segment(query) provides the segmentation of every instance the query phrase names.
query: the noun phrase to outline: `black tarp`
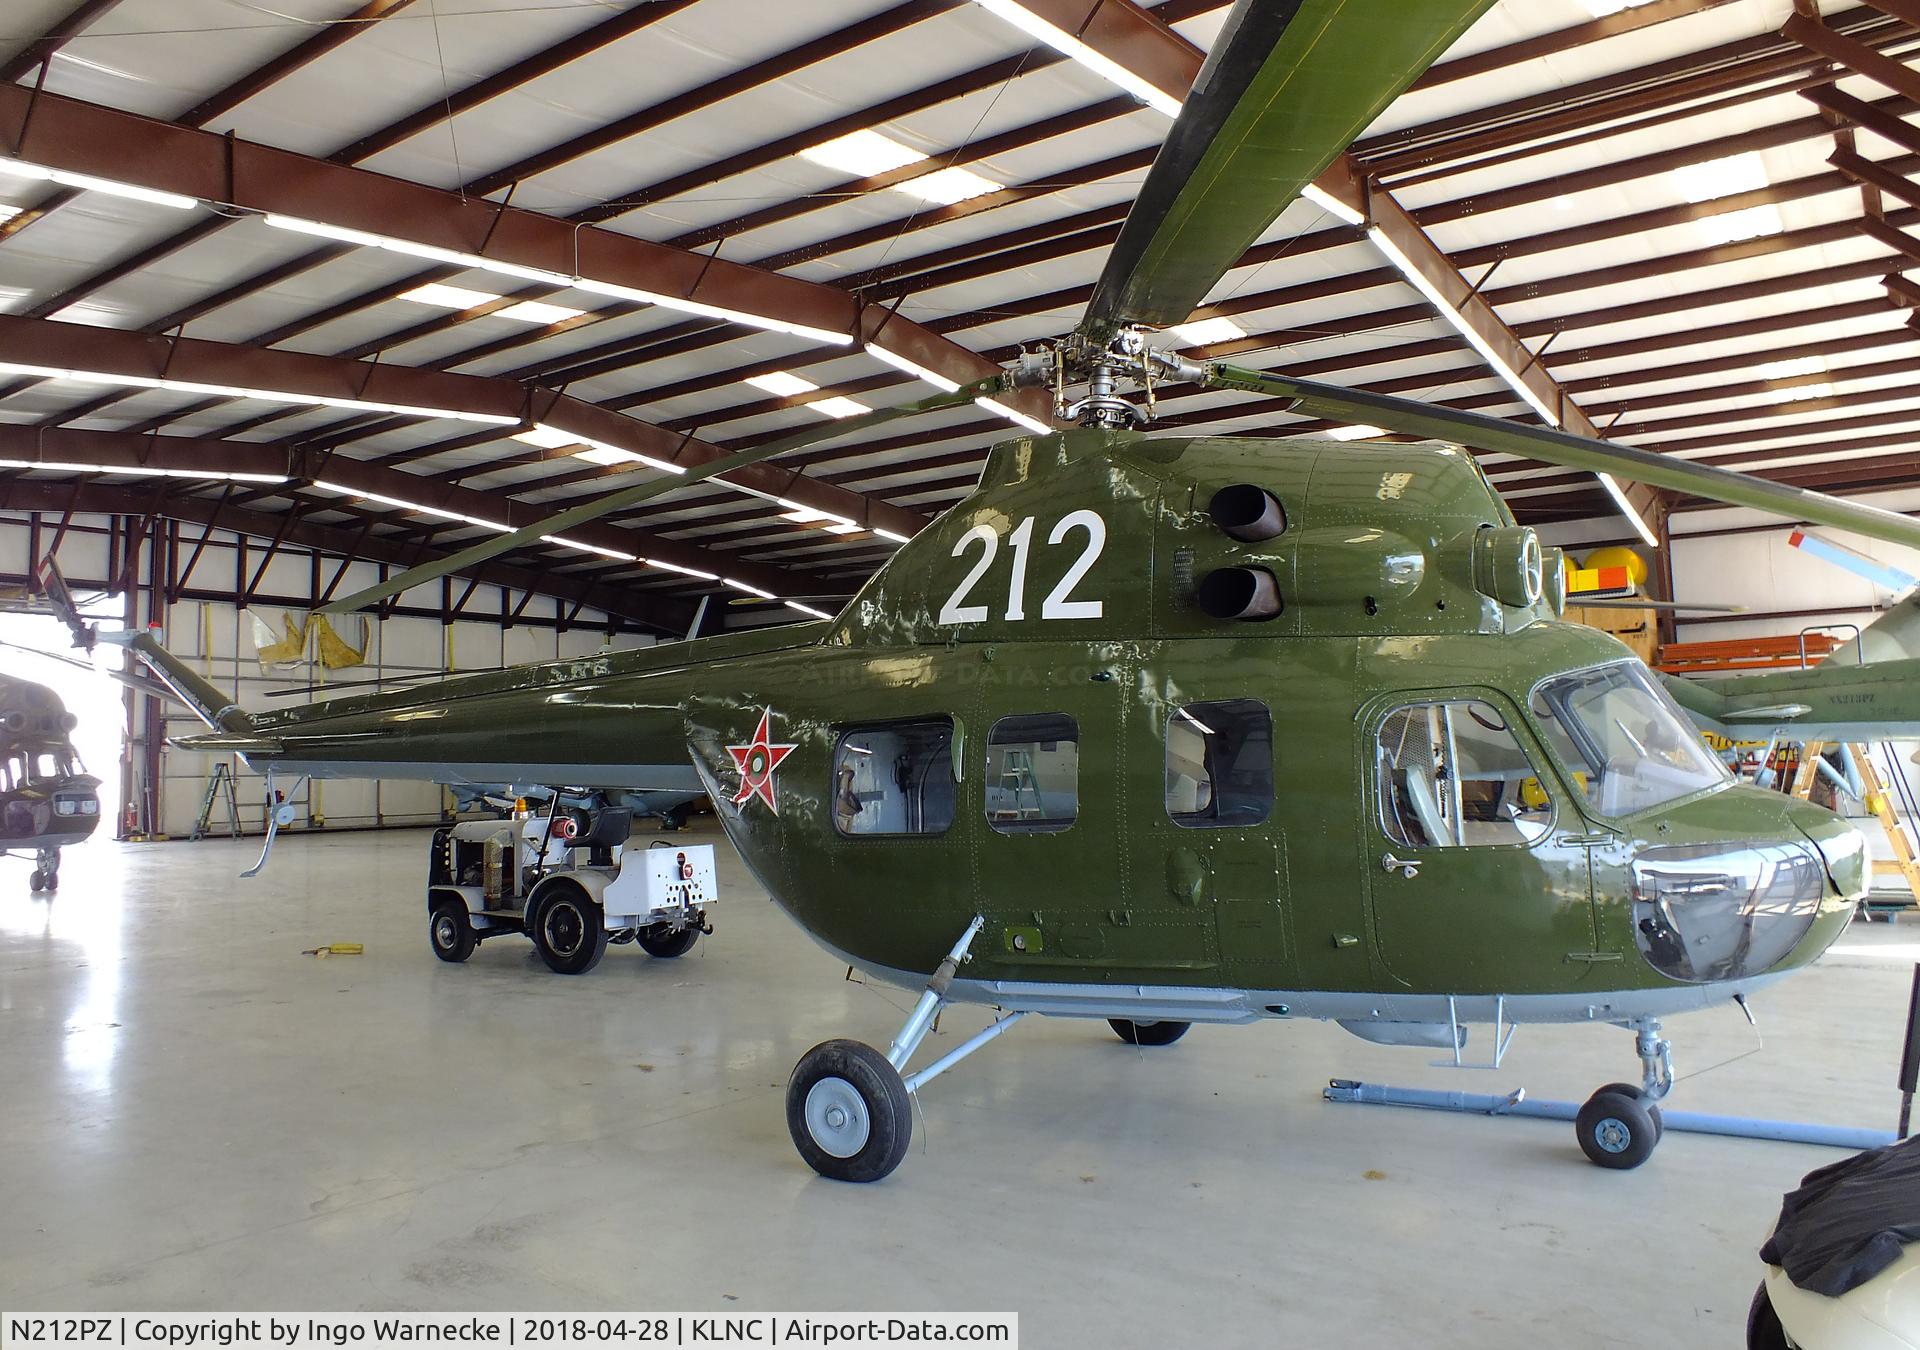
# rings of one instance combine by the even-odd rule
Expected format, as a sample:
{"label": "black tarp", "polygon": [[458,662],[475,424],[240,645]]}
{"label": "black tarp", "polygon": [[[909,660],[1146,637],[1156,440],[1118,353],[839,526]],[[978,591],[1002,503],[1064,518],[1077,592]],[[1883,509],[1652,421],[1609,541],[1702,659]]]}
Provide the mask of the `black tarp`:
{"label": "black tarp", "polygon": [[1763,1261],[1781,1266],[1796,1287],[1835,1298],[1868,1281],[1898,1259],[1905,1244],[1920,1239],[1920,1135],[1883,1148],[1867,1151],[1805,1175],[1799,1188],[1785,1195],[1775,1230],[1760,1252]]}

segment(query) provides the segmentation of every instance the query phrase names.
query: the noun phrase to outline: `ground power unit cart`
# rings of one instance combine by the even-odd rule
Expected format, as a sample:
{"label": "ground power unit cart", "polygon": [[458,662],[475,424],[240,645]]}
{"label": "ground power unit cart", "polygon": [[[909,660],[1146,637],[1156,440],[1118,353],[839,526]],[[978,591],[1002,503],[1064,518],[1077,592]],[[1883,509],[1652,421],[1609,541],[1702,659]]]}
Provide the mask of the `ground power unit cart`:
{"label": "ground power unit cart", "polygon": [[703,933],[711,933],[705,910],[718,897],[712,845],[682,845],[628,848],[633,813],[625,808],[559,813],[523,820],[467,821],[436,831],[432,839],[427,894],[430,939],[435,955],[448,962],[465,962],[480,941],[509,933],[527,934],[551,971],[578,975],[594,968],[610,944],[636,942],[654,958],[683,956]]}

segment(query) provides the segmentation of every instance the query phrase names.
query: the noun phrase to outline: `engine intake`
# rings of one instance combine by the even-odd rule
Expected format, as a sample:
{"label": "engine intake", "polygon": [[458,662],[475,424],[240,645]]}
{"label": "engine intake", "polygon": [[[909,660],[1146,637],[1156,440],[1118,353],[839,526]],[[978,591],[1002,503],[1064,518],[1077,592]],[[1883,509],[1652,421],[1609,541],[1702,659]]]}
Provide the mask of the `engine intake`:
{"label": "engine intake", "polygon": [[1267,490],[1251,484],[1234,484],[1219,489],[1210,500],[1208,511],[1215,524],[1229,535],[1244,542],[1261,542],[1278,536],[1287,529],[1287,518],[1283,505]]}
{"label": "engine intake", "polygon": [[1281,613],[1283,606],[1277,580],[1272,572],[1264,568],[1244,567],[1226,567],[1209,572],[1200,582],[1196,592],[1196,604],[1211,617],[1224,620],[1261,621],[1274,618]]}

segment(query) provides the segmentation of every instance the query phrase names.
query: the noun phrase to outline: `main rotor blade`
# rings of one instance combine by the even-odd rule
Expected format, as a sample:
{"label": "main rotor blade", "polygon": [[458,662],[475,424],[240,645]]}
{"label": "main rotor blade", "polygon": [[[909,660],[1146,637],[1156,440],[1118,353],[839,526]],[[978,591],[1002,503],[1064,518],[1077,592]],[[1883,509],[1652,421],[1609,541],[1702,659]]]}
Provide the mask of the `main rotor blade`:
{"label": "main rotor blade", "polygon": [[1634,481],[1802,521],[1823,524],[1911,547],[1920,547],[1920,521],[1887,510],[1655,452],[1416,401],[1218,364],[1206,367],[1203,379],[1208,386],[1264,393],[1293,401],[1291,411],[1421,437],[1441,439],[1596,473],[1611,473]]}
{"label": "main rotor blade", "polygon": [[1007,383],[1005,375],[994,375],[949,393],[832,422],[707,463],[682,475],[663,475],[560,512],[515,531],[491,536],[461,551],[415,567],[319,608],[319,613],[343,613],[361,609],[419,585],[479,564],[499,555],[698,482],[762,462],[810,445],[886,422],[972,402],[975,398],[1004,390]]}
{"label": "main rotor blade", "polygon": [[1253,242],[1312,181],[1491,4],[1491,0],[1237,0],[1180,114],[1152,166],[1096,286],[1082,331],[1099,340],[1127,322],[1163,326],[1182,322]]}

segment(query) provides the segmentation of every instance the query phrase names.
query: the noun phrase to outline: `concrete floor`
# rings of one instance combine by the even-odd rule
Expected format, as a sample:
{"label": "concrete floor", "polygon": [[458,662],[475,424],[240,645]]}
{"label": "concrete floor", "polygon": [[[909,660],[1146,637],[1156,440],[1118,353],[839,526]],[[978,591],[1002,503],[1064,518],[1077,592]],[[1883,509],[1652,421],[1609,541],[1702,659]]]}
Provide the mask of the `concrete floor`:
{"label": "concrete floor", "polygon": [[[24,864],[0,872],[0,1307],[15,1308],[1017,1309],[1029,1346],[1736,1346],[1758,1270],[1754,1254],[1782,1191],[1838,1154],[1805,1147],[1672,1134],[1643,1170],[1606,1174],[1581,1159],[1568,1126],[1327,1105],[1317,1089],[1333,1075],[1574,1098],[1635,1070],[1628,1034],[1611,1028],[1525,1029],[1499,1075],[1434,1071],[1426,1051],[1374,1048],[1325,1025],[1199,1028],[1169,1050],[1133,1050],[1096,1023],[1034,1020],[929,1088],[911,1157],[888,1183],[860,1188],[818,1180],[790,1148],[781,1093],[794,1059],[816,1041],[844,1034],[885,1045],[908,996],[855,984],[755,889],[724,846],[718,935],[675,963],[619,947],[587,978],[550,976],[523,940],[500,940],[460,968],[433,959],[423,930],[424,832],[286,839],[264,879],[236,881],[258,844],[91,845],[71,852],[58,899],[27,896]],[[1672,1023],[1682,1074],[1734,1060],[1679,1088],[1679,1105],[1887,1127],[1917,927],[1855,926],[1839,953],[1761,1003],[1764,1052],[1731,1009]],[[315,961],[300,950],[335,941],[365,942],[365,956]],[[970,1008],[949,1016],[939,1046],[986,1021]]]}

